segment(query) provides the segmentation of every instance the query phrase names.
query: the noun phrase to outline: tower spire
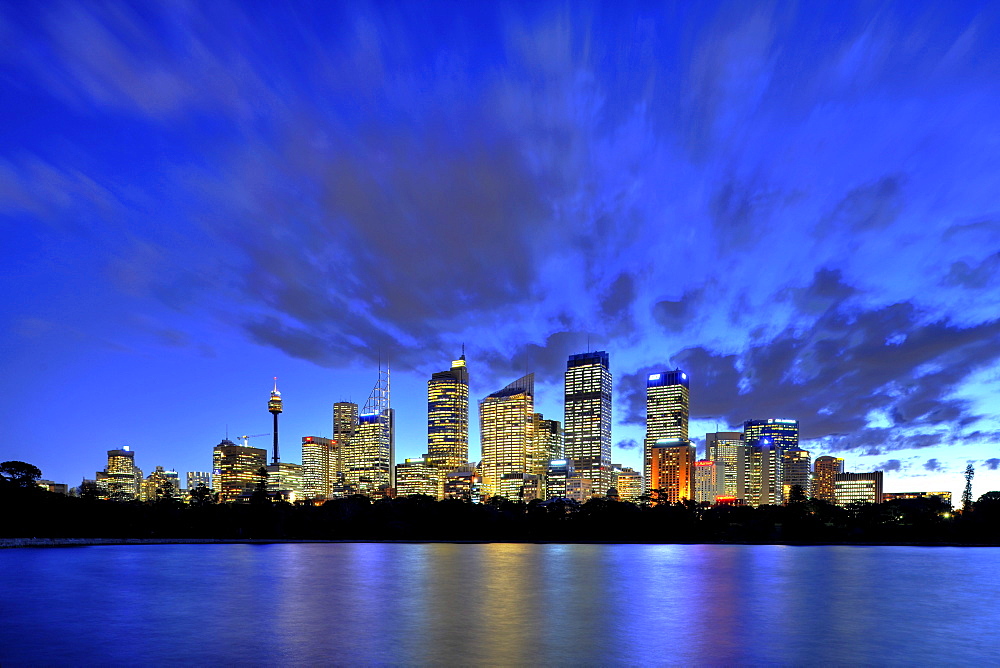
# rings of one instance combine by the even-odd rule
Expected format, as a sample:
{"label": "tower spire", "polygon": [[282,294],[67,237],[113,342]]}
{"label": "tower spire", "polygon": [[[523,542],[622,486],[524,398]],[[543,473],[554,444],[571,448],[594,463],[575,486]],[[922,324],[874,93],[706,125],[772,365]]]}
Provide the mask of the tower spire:
{"label": "tower spire", "polygon": [[274,376],[274,386],[268,402],[268,411],[273,415],[273,459],[272,464],[279,464],[278,441],[278,416],[282,411],[282,400],[281,395],[277,388],[277,378]]}

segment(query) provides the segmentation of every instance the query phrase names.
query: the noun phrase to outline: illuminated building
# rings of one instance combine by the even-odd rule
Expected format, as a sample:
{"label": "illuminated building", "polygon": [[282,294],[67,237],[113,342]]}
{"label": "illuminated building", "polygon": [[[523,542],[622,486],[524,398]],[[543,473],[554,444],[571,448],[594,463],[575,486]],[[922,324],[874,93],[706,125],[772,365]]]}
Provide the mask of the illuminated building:
{"label": "illuminated building", "polygon": [[724,495],[740,499],[744,499],[746,495],[747,473],[747,452],[742,432],[717,432],[706,434],[706,459],[724,464]]}
{"label": "illuminated building", "polygon": [[699,460],[694,463],[694,500],[700,503],[706,503],[714,504],[718,496],[728,496],[725,494],[724,463],[707,460]]}
{"label": "illuminated building", "polygon": [[591,478],[582,477],[577,473],[566,480],[566,498],[576,501],[580,503],[584,503],[594,496],[596,492],[594,488],[594,482]]}
{"label": "illuminated building", "polygon": [[547,469],[546,478],[546,499],[568,498],[567,487],[567,483],[574,475],[574,469],[572,460],[566,459],[551,460]]}
{"label": "illuminated building", "polygon": [[150,473],[142,484],[142,490],[141,499],[147,501],[154,501],[163,498],[181,499],[179,483],[179,477],[176,471],[166,471],[163,466],[156,466],[153,472]]}
{"label": "illuminated building", "polygon": [[350,440],[344,462],[344,481],[353,491],[370,496],[385,496],[395,485],[395,415],[390,403],[389,371],[380,369],[377,381],[358,419],[358,424]]}
{"label": "illuminated building", "polygon": [[67,483],[57,483],[50,480],[41,479],[36,481],[36,484],[41,488],[47,491],[63,495],[69,495],[69,490]]}
{"label": "illuminated building", "polygon": [[122,501],[128,501],[140,498],[142,482],[142,471],[134,465],[134,452],[130,450],[128,445],[121,448],[107,451],[107,467],[103,473],[97,473],[97,483],[103,486],[111,500]]}
{"label": "illuminated building", "polygon": [[280,462],[276,464],[267,465],[267,491],[273,500],[282,500],[292,503],[305,498],[303,486],[303,466],[299,464]]}
{"label": "illuminated building", "polygon": [[837,473],[834,481],[836,505],[845,506],[853,502],[882,503],[883,475],[882,471],[861,473]]}
{"label": "illuminated building", "polygon": [[836,503],[835,490],[835,475],[844,472],[844,459],[830,456],[817,457],[814,463],[812,491],[812,497],[831,503]]}
{"label": "illuminated building", "polygon": [[480,429],[482,461],[480,466],[484,496],[502,495],[511,498],[524,498],[521,492],[510,496],[510,489],[517,479],[523,482],[523,478],[507,478],[501,491],[501,481],[512,474],[523,475],[528,473],[528,452],[533,443],[534,383],[534,374],[528,374],[485,398],[479,402]]}
{"label": "illuminated building", "polygon": [[340,472],[338,469],[341,447],[337,440],[316,436],[304,436],[302,440],[302,498],[323,500],[332,498],[334,487],[338,480]]}
{"label": "illuminated building", "polygon": [[219,503],[235,502],[246,492],[251,492],[265,479],[260,470],[266,470],[268,452],[264,449],[237,445],[225,438],[213,449],[213,486],[218,495]]}
{"label": "illuminated building", "polygon": [[455,471],[462,464],[468,461],[469,408],[469,378],[464,351],[460,358],[452,362],[451,370],[434,373],[428,383],[428,431],[427,462],[445,472]]}
{"label": "illuminated building", "polygon": [[212,489],[212,485],[211,474],[208,472],[200,472],[192,471],[186,473],[186,488],[189,493],[201,485],[209,489]]}
{"label": "illuminated building", "polygon": [[532,418],[532,431],[534,438],[532,447],[529,452],[530,461],[528,468],[529,472],[542,476],[546,475],[549,462],[555,459],[562,459],[564,438],[560,421],[545,419],[541,413],[533,413]]}
{"label": "illuminated building", "polygon": [[688,439],[689,405],[689,379],[686,373],[678,370],[650,374],[647,378],[646,393],[646,435],[643,446],[644,478],[647,490],[654,489],[652,471],[653,446],[661,439]]}
{"label": "illuminated building", "polygon": [[350,440],[358,426],[359,406],[354,402],[336,402],[333,406],[333,430],[332,440],[337,441],[339,457],[336,468],[342,472],[344,464],[343,459],[349,446]]}
{"label": "illuminated building", "polygon": [[396,496],[425,495],[437,498],[439,489],[439,478],[443,473],[429,461],[423,458],[406,458],[404,463],[396,464]]}
{"label": "illuminated building", "polygon": [[811,464],[811,452],[800,448],[790,448],[782,451],[783,465],[783,502],[788,503],[791,497],[791,491],[794,486],[800,486],[805,499],[809,498],[810,494]]}
{"label": "illuminated building", "polygon": [[563,457],[573,460],[577,474],[594,481],[595,491],[603,496],[611,485],[611,441],[612,377],[609,368],[609,355],[605,350],[572,355],[568,359],[565,379],[563,436],[564,440]]}
{"label": "illuminated building", "polygon": [[798,448],[798,421],[786,419],[767,419],[744,421],[744,438],[748,455],[748,481],[747,500],[753,506],[782,503],[784,482],[784,463],[783,452],[789,449]]}
{"label": "illuminated building", "polygon": [[619,467],[613,465],[613,486],[617,489],[620,501],[626,501],[635,503],[643,493],[643,477],[641,473],[629,467]]}
{"label": "illuminated building", "polygon": [[537,498],[543,498],[543,490],[544,476],[523,472],[504,473],[500,478],[498,495],[508,499],[522,501],[526,503]]}
{"label": "illuminated building", "polygon": [[445,499],[454,499],[471,501],[477,503],[480,501],[481,491],[481,477],[473,470],[458,470],[446,474],[443,487]]}
{"label": "illuminated building", "polygon": [[918,499],[934,497],[938,497],[950,506],[952,502],[952,496],[951,492],[943,491],[937,491],[933,492],[883,492],[882,497],[882,502],[887,502],[897,500]]}
{"label": "illuminated building", "polygon": [[694,498],[694,466],[696,455],[695,446],[685,439],[660,439],[652,446],[650,460],[651,478],[649,485],[651,490],[659,490],[659,501],[672,503]]}
{"label": "illuminated building", "polygon": [[276,378],[275,376],[273,391],[272,389],[268,403],[268,411],[273,415],[273,457],[272,464],[279,464],[278,439],[278,416],[282,411],[282,402],[281,395],[276,386]]}

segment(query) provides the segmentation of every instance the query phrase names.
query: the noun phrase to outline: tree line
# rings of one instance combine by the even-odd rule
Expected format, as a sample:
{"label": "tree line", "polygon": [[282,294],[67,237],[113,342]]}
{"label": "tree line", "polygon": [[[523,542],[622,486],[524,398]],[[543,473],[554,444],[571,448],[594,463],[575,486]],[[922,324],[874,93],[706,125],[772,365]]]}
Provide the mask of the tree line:
{"label": "tree line", "polygon": [[193,490],[189,504],[170,494],[146,502],[105,500],[88,493],[76,498],[49,492],[37,486],[38,469],[22,462],[0,462],[0,536],[23,538],[209,538],[217,539],[424,540],[680,543],[790,543],[973,544],[1000,545],[1000,492],[985,493],[963,513],[952,513],[949,504],[936,497],[896,500],[881,504],[855,503],[842,507],[800,495],[785,506],[711,506],[690,501],[667,503],[653,493],[635,503],[595,497],[582,504],[568,499],[522,502],[495,497],[482,504],[459,500],[440,500],[420,495],[375,500],[359,495],[329,500],[321,505],[275,502],[263,488],[256,490],[247,503],[217,503],[210,489]]}

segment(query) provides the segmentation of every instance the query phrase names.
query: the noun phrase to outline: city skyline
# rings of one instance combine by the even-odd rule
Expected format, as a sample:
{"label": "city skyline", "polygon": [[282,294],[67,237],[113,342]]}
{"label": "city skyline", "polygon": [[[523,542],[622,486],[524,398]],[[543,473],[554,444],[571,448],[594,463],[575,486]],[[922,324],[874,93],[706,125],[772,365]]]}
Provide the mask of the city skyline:
{"label": "city skyline", "polygon": [[[846,460],[845,471],[885,471],[885,490],[948,489],[958,499],[966,461],[976,462],[976,493],[1000,488],[1000,227],[994,184],[999,181],[998,15],[990,8],[913,3],[871,11],[839,3],[769,8],[736,2],[622,11],[607,5],[331,7],[318,3],[291,7],[0,5],[0,28],[10,44],[0,63],[6,132],[0,153],[0,207],[5,233],[0,258],[7,296],[0,305],[1,373],[16,399],[5,423],[4,458],[33,462],[46,478],[74,485],[97,468],[108,451],[130,444],[144,472],[160,465],[182,472],[209,470],[212,448],[225,437],[274,431],[264,404],[274,376],[281,390],[280,459],[298,462],[301,437],[330,437],[333,402],[363,404],[387,359],[392,365],[395,463],[427,453],[427,381],[466,346],[470,403],[528,373],[535,374],[534,412],[562,420],[567,357],[600,349],[613,357],[611,460],[642,471],[647,376],[679,368],[690,374],[690,434],[702,453],[704,434],[738,429],[746,420],[797,419],[801,448]],[[478,417],[469,415],[469,458],[478,457]]]}

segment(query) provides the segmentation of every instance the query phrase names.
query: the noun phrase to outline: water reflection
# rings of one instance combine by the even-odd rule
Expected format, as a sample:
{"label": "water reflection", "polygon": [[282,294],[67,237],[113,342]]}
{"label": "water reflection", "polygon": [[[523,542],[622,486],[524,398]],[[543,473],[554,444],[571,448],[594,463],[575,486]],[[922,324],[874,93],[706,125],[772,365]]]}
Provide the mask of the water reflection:
{"label": "water reflection", "polygon": [[999,663],[1000,583],[993,575],[1000,564],[1000,549],[648,545],[275,544],[257,545],[132,546],[1,551],[0,569],[13,576],[0,591],[0,664],[108,664],[163,663],[401,665],[786,664],[834,663],[896,665],[941,661],[951,665]]}

